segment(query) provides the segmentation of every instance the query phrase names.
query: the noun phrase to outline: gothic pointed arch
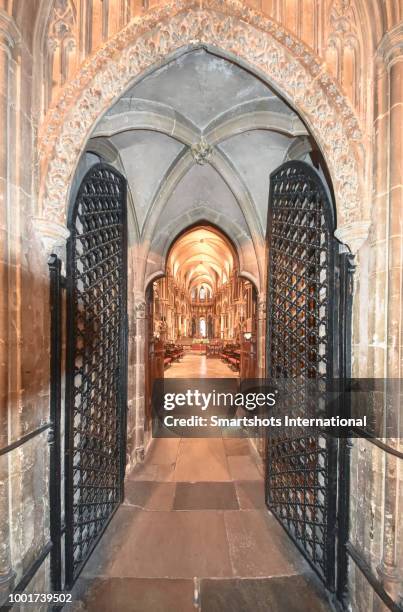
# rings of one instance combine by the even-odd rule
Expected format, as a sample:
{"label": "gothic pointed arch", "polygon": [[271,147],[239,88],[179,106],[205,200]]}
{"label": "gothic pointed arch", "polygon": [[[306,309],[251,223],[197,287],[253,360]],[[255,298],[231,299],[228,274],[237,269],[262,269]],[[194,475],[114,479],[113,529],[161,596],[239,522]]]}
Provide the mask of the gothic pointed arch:
{"label": "gothic pointed arch", "polygon": [[201,8],[190,0],[182,0],[174,4],[156,8],[129,24],[106,43],[63,89],[40,134],[41,182],[38,215],[63,226],[70,181],[74,172],[77,156],[91,133],[96,121],[127,88],[156,65],[196,47],[205,47],[219,55],[237,62],[267,81],[297,110],[310,129],[327,161],[335,188],[339,225],[350,225],[365,218],[363,149],[361,145],[362,134],[359,122],[350,104],[317,56],[304,44],[270,19],[234,0],[221,3],[216,0],[207,0]]}

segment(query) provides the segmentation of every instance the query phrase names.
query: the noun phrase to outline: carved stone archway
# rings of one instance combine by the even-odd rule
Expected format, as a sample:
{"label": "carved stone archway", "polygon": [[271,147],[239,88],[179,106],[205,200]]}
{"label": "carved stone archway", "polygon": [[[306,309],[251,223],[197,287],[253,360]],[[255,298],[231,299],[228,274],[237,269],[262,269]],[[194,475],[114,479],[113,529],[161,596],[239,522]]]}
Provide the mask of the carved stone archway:
{"label": "carved stone archway", "polygon": [[138,78],[170,58],[199,46],[204,46],[221,56],[230,58],[245,66],[267,81],[297,110],[308,126],[325,156],[332,177],[338,213],[338,225],[347,240],[346,228],[359,233],[365,233],[367,224],[363,222],[363,176],[365,164],[362,158],[361,133],[358,121],[347,99],[327,72],[326,67],[304,44],[275,22],[235,0],[197,0],[180,0],[174,3],[152,9],[145,16],[134,19],[99,50],[91,60],[83,65],[76,77],[65,86],[55,107],[51,110],[39,136],[40,174],[41,175],[37,215],[39,231],[46,234],[45,226],[50,222],[52,234],[63,236],[70,183],[80,154],[97,120]]}

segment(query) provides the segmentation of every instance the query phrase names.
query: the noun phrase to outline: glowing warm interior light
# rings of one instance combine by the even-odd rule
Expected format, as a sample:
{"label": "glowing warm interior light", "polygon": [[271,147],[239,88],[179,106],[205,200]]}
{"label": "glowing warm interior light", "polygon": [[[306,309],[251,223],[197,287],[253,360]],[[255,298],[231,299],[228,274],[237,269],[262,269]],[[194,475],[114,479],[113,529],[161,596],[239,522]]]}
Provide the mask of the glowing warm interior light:
{"label": "glowing warm interior light", "polygon": [[[182,235],[177,241],[170,252],[167,264],[179,285],[185,286],[192,296],[200,296],[200,290],[203,285],[205,292],[205,299],[212,299],[216,290],[230,277],[234,267],[234,258],[231,247],[224,237],[208,227],[198,227]],[[192,293],[195,288],[195,294]]]}

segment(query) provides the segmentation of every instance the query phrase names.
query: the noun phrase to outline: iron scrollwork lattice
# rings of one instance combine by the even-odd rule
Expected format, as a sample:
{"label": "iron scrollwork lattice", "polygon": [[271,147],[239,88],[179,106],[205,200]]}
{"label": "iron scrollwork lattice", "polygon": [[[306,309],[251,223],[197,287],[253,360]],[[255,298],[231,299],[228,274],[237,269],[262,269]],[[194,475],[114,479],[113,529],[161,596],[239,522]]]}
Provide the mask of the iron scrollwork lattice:
{"label": "iron scrollwork lattice", "polygon": [[[267,351],[267,376],[280,382],[284,411],[291,416],[305,416],[327,410],[325,395],[327,382],[334,372],[335,255],[334,222],[330,201],[318,175],[314,169],[302,162],[287,162],[271,175],[268,229],[269,270],[268,278]],[[266,498],[268,506],[330,589],[334,589],[337,468],[337,442],[323,431],[301,428],[276,427],[269,430],[267,441],[266,474]],[[313,385],[316,393],[310,394]]]}
{"label": "iron scrollwork lattice", "polygon": [[66,439],[66,581],[68,588],[73,584],[122,499],[124,473],[126,400],[125,395],[126,349],[126,181],[117,171],[105,164],[96,164],[84,177],[69,218],[70,237],[68,243],[67,272],[67,326]]}

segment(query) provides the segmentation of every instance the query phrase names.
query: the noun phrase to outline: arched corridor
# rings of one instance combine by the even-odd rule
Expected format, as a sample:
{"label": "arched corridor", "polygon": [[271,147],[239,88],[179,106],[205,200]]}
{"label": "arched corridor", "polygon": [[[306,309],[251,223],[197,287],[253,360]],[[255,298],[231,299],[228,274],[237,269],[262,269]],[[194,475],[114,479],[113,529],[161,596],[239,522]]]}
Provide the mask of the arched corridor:
{"label": "arched corridor", "polygon": [[[219,358],[226,363],[230,370],[238,372],[242,378],[253,378],[257,376],[257,325],[256,290],[253,284],[239,275],[239,259],[234,244],[218,229],[204,223],[187,230],[173,242],[168,254],[165,275],[161,280],[153,282],[148,291],[150,306],[149,325],[151,329],[148,362],[156,359],[156,347],[164,345],[164,369],[169,368],[189,353],[202,355],[215,361]],[[158,362],[150,364],[149,372],[155,372],[154,377],[163,375],[161,367],[157,376]]]}
{"label": "arched corridor", "polygon": [[[213,383],[239,376],[241,384],[256,377],[256,288],[239,276],[239,252],[220,230],[206,224],[196,225],[179,235],[167,251],[165,277],[148,285],[145,334],[146,407],[144,431],[149,433],[145,458],[124,475],[125,424],[124,329],[126,236],[123,176],[104,163],[93,164],[82,179],[71,218],[67,275],[67,308],[70,331],[67,348],[66,442],[71,462],[66,465],[66,553],[68,580],[74,595],[89,610],[105,605],[102,584],[93,579],[110,577],[116,598],[136,599],[137,580],[155,580],[157,591],[161,580],[193,580],[193,600],[182,604],[205,609],[226,609],[219,580],[236,580],[239,610],[251,609],[257,596],[271,599],[278,610],[284,605],[272,579],[292,575],[308,605],[323,610],[331,606],[324,586],[276,522],[276,518],[331,591],[335,589],[336,539],[329,536],[329,518],[337,507],[341,517],[346,508],[328,486],[339,470],[337,447],[327,434],[300,432],[296,440],[284,432],[265,436],[268,450],[263,454],[247,429],[238,429],[239,440],[222,428],[210,440],[155,427],[160,407],[155,385],[184,380],[189,387],[197,380]],[[331,233],[333,219],[327,192],[318,173],[305,162],[288,162],[272,173],[269,209],[269,310],[268,373],[275,379],[285,375],[300,395],[299,375],[319,379],[329,376],[328,364],[333,357],[325,347],[336,339],[327,334],[339,314],[338,294],[333,287],[333,265],[339,261]],[[164,485],[170,483],[172,505],[155,504],[153,513],[135,502]],[[252,492],[259,508],[243,508],[241,501],[243,488]],[[161,593],[161,610],[170,606],[166,590]],[[310,398],[292,409],[307,410]],[[148,558],[138,544],[146,538]],[[211,336],[207,337],[205,321],[210,319]],[[245,588],[251,601],[243,602]],[[329,290],[334,292],[330,311]]]}
{"label": "arched corridor", "polygon": [[401,611],[403,596],[401,383],[402,279],[402,11],[399,0],[201,0],[149,1],[123,0],[0,0],[0,122],[3,138],[0,173],[0,607],[13,612],[30,608],[41,611],[59,604],[71,610],[139,612],[250,612]]}

